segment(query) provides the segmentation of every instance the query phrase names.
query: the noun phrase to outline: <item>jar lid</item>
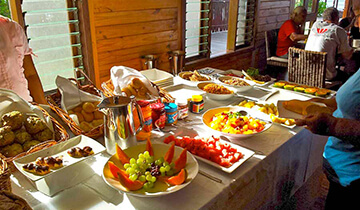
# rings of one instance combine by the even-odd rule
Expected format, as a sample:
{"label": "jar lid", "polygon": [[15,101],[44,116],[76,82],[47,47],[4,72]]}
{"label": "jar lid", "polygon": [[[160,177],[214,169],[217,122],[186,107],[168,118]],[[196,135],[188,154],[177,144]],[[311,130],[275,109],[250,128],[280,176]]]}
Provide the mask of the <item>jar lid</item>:
{"label": "jar lid", "polygon": [[174,103],[169,103],[165,104],[165,111],[168,112],[172,112],[177,111],[177,105]]}
{"label": "jar lid", "polygon": [[179,106],[185,106],[189,103],[187,101],[181,100],[182,101],[178,101],[177,104]]}
{"label": "jar lid", "polygon": [[203,101],[202,100],[202,96],[200,95],[193,95],[192,97],[192,101],[197,102]]}
{"label": "jar lid", "polygon": [[165,105],[164,104],[159,102],[160,103],[154,103],[150,104],[150,108],[153,110],[159,110],[164,109]]}

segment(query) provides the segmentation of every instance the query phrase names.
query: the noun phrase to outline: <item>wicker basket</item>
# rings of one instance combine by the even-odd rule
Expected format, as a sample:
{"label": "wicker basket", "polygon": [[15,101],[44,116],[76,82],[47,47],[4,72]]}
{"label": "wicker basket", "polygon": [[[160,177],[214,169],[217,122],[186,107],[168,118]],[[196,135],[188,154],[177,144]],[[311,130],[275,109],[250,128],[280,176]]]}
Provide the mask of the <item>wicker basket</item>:
{"label": "wicker basket", "polygon": [[11,172],[6,160],[6,157],[0,154],[0,190],[7,191],[11,192],[12,188],[11,187],[11,183],[10,178]]}
{"label": "wicker basket", "polygon": [[2,154],[0,154],[0,157],[4,157],[3,159],[6,160],[7,164],[11,171],[15,171],[15,166],[14,166],[12,161],[18,158],[34,152],[38,151],[42,149],[47,148],[57,143],[65,141],[69,139],[69,135],[66,131],[64,127],[60,124],[45,110],[41,107],[33,103],[33,105],[35,105],[41,110],[44,115],[45,116],[50,118],[53,125],[55,136],[55,140],[50,140],[42,142],[32,147],[27,151],[21,153],[16,156],[12,157],[5,158]]}
{"label": "wicker basket", "polygon": [[[111,79],[107,81],[102,83],[101,86],[103,90],[102,92],[103,92],[105,96],[110,97],[114,96],[113,90],[114,92],[114,87],[112,82]],[[172,102],[176,100],[165,90],[155,84],[151,82],[151,85],[157,89],[159,93],[159,96],[165,100],[163,101]]]}
{"label": "wicker basket", "polygon": [[[79,125],[67,114],[67,112],[60,108],[61,106],[61,95],[59,91],[57,91],[57,92],[53,94],[46,97],[46,99],[51,109],[56,112],[58,116],[60,116],[63,121],[68,125],[70,129],[74,134],[75,135],[85,135],[91,138],[97,138],[103,135],[104,126],[102,125],[98,126],[87,132],[81,129]],[[94,95],[99,96],[99,90],[93,85],[92,84],[88,85],[82,85],[75,79],[71,79],[68,79],[75,82],[80,90],[87,92]]]}
{"label": "wicker basket", "polygon": [[0,191],[0,201],[1,199],[0,205],[0,209],[25,210],[30,210],[32,209],[26,201],[22,198],[21,197],[14,194],[10,191],[7,191],[3,190],[5,191]]}

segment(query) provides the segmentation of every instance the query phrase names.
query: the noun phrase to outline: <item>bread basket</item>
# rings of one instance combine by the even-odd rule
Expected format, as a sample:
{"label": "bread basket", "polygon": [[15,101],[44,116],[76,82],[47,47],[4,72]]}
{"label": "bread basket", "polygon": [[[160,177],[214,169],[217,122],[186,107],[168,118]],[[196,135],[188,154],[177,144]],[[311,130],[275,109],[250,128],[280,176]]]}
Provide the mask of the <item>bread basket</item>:
{"label": "bread basket", "polygon": [[[104,128],[103,124],[96,127],[87,132],[81,129],[79,125],[68,115],[68,113],[61,108],[61,93],[58,91],[55,93],[47,96],[46,99],[50,107],[53,111],[57,113],[58,116],[67,124],[74,135],[85,135],[91,138],[95,138],[95,139],[103,135],[103,132]],[[73,81],[77,86],[80,90],[84,91],[97,96],[100,96],[99,92],[100,92],[85,74],[84,75],[88,80],[91,84],[83,85],[80,84],[76,79],[70,78],[69,80]]]}
{"label": "bread basket", "polygon": [[0,154],[3,160],[4,159],[7,163],[7,164],[11,171],[12,171],[16,170],[12,162],[15,159],[23,156],[40,150],[51,146],[58,143],[59,142],[65,141],[69,139],[69,136],[64,127],[51,116],[48,112],[38,105],[34,103],[32,104],[38,107],[37,108],[41,110],[43,114],[51,120],[53,127],[55,135],[55,139],[42,142],[32,147],[28,150],[21,153],[13,157],[7,157],[7,158],[1,154]]}
{"label": "bread basket", "polygon": [[11,183],[10,179],[11,171],[7,163],[6,158],[6,157],[0,154],[0,191],[11,191]]}

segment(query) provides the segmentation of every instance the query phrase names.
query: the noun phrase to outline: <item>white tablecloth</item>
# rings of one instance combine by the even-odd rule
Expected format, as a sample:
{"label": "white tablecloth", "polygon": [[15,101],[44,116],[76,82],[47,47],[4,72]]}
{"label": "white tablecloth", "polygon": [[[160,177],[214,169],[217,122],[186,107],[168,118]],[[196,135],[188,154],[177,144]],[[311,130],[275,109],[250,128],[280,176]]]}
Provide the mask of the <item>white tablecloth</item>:
{"label": "white tablecloth", "polygon": [[[34,209],[175,209],[217,209],[221,208],[228,209],[265,209],[279,206],[298,190],[304,183],[322,164],[322,151],[327,138],[312,134],[299,126],[291,130],[282,126],[274,124],[270,129],[261,134],[250,138],[238,140],[235,143],[255,151],[257,153],[231,174],[224,172],[205,163],[199,161],[200,170],[221,179],[222,183],[216,182],[200,174],[185,188],[175,193],[160,197],[150,198],[136,197],[121,193],[108,186],[102,179],[101,175],[103,167],[109,155],[104,152],[87,161],[96,174],[78,184],[62,191],[52,197],[47,196],[36,190],[26,178],[20,172],[16,172],[11,176],[13,192],[27,200]],[[200,124],[201,114],[190,114],[189,118],[194,120],[186,124],[184,121],[179,121],[176,133],[187,128],[202,133],[211,134]],[[306,99],[306,97],[285,91],[281,91],[267,100],[276,104],[277,100]],[[242,99],[235,98],[228,101],[219,102],[205,99],[205,109],[237,103]],[[152,139],[161,138],[162,134],[154,133]]]}

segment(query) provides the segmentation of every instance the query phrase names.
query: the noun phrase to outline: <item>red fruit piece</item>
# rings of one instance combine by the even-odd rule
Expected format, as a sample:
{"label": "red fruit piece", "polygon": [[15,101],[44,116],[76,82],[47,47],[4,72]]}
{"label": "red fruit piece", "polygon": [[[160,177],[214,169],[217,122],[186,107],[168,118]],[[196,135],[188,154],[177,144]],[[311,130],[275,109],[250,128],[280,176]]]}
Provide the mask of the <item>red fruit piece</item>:
{"label": "red fruit piece", "polygon": [[169,136],[164,139],[164,143],[168,144],[169,143],[173,141],[175,141],[175,137],[172,135]]}
{"label": "red fruit piece", "polygon": [[166,182],[171,185],[179,185],[185,182],[186,178],[186,171],[185,169],[181,169],[180,173],[167,179],[167,181]]}
{"label": "red fruit piece", "polygon": [[130,162],[130,159],[126,154],[120,147],[116,142],[116,153],[118,158],[122,164],[125,164]]}
{"label": "red fruit piece", "polygon": [[175,150],[174,146],[175,148],[175,142],[172,142],[172,144],[167,152],[164,157],[164,160],[170,164],[173,158],[174,154],[174,148]]}
{"label": "red fruit piece", "polygon": [[108,162],[109,168],[114,177],[119,179],[120,183],[125,187],[130,190],[138,190],[142,188],[144,183],[138,180],[133,181],[129,179],[128,175],[125,171],[118,168],[113,162],[110,161]]}
{"label": "red fruit piece", "polygon": [[146,147],[146,151],[148,151],[150,156],[154,156],[154,154],[152,144],[149,138],[147,140]]}
{"label": "red fruit piece", "polygon": [[175,162],[175,171],[180,171],[181,169],[185,168],[187,160],[187,149],[185,148],[181,153],[179,157]]}

